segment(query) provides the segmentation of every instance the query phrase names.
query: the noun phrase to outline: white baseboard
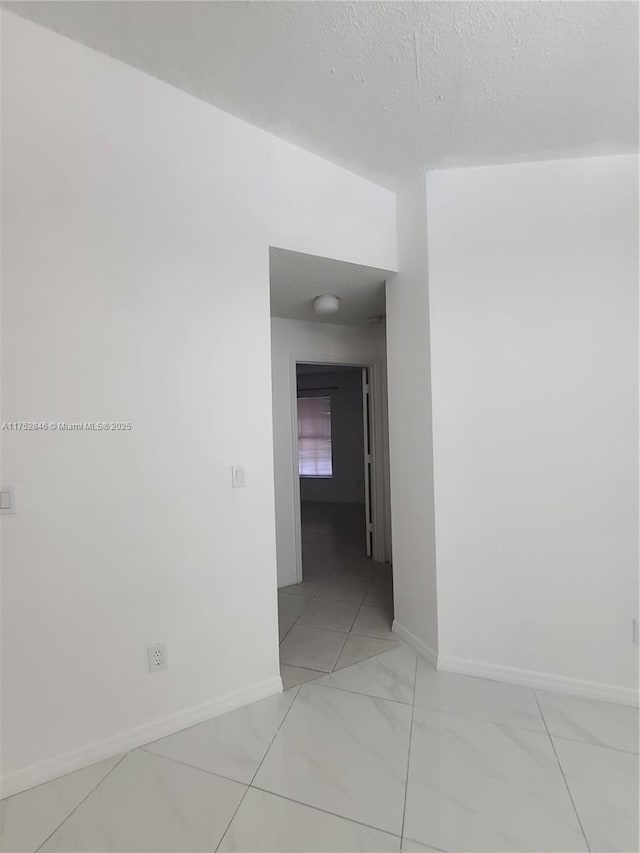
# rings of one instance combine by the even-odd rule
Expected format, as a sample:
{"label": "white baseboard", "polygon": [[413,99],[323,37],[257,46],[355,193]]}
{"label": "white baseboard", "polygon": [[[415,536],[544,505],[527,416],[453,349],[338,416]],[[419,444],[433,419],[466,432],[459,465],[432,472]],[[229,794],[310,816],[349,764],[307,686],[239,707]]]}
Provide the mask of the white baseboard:
{"label": "white baseboard", "polygon": [[638,692],[632,689],[604,683],[586,681],[552,674],[481,662],[445,655],[437,655],[437,670],[477,677],[580,697],[638,707]]}
{"label": "white baseboard", "polygon": [[394,619],[391,630],[402,640],[439,671],[448,672],[476,677],[595,700],[608,702],[635,707],[639,705],[639,693],[634,689],[598,682],[593,682],[496,664],[487,663],[451,656],[439,654]]}
{"label": "white baseboard", "polygon": [[283,686],[280,676],[253,685],[248,688],[228,694],[213,700],[163,717],[37,764],[33,764],[3,777],[0,781],[0,796],[4,798],[111,757],[120,754],[199,723],[272,695],[282,692]]}
{"label": "white baseboard", "polygon": [[402,640],[422,657],[428,661],[434,668],[437,668],[438,655],[434,650],[394,619],[392,626],[392,630]]}

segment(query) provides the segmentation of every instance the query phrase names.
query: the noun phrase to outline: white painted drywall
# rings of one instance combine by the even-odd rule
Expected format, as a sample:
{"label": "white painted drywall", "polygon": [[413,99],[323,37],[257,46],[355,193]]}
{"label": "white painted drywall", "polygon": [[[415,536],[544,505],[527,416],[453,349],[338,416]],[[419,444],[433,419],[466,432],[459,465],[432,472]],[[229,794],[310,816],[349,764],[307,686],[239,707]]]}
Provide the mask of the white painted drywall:
{"label": "white painted drywall", "polygon": [[[385,330],[378,327],[355,327],[272,318],[271,327],[273,410],[273,431],[278,587],[286,586],[296,582],[296,529],[295,490],[298,478],[293,455],[293,436],[295,401],[293,394],[296,361],[345,364],[378,364],[383,409],[386,413],[385,350]],[[386,421],[381,441],[383,448],[387,448]],[[386,454],[382,461],[386,472],[388,464]],[[390,542],[387,530],[386,543]]]}
{"label": "white painted drywall", "polygon": [[331,421],[331,437],[333,468],[331,478],[300,477],[300,501],[310,501],[344,503],[359,503],[363,505],[363,517],[365,500],[364,483],[364,440],[362,370],[306,374],[298,374],[298,392],[324,388],[326,394],[330,399]]}
{"label": "white painted drywall", "polygon": [[435,172],[427,177],[438,589],[439,650],[444,667],[469,660],[493,666],[495,676],[530,672],[556,676],[560,686],[580,687],[579,681],[612,698],[637,685],[638,648],[632,644],[632,617],[637,616],[638,586],[638,158],[625,156]]}
{"label": "white painted drywall", "polygon": [[[396,268],[394,195],[227,115],[129,67],[3,11],[2,16],[2,196],[3,418],[8,421],[131,421],[129,432],[2,432],[4,477],[15,489],[18,513],[2,518],[2,765],[5,793],[68,770],[225,706],[277,689],[278,675],[269,294],[269,244],[382,268]],[[170,669],[152,676],[146,674],[146,644],[166,642]],[[231,464],[246,465],[247,488],[231,490]]]}
{"label": "white painted drywall", "polygon": [[424,654],[432,658],[438,651],[438,618],[437,614],[431,404],[427,240],[425,184],[423,178],[406,186],[398,193],[397,206],[399,273],[389,280],[387,286],[387,338],[390,457],[395,627]]}

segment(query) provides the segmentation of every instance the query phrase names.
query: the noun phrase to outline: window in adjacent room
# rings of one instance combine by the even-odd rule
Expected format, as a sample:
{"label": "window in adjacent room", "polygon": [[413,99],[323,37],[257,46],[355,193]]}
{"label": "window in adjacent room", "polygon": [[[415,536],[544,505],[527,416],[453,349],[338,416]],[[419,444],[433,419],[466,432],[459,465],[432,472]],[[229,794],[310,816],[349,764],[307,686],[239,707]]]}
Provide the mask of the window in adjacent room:
{"label": "window in adjacent room", "polygon": [[300,477],[332,478],[331,405],[331,400],[329,396],[304,396],[297,399],[299,473]]}

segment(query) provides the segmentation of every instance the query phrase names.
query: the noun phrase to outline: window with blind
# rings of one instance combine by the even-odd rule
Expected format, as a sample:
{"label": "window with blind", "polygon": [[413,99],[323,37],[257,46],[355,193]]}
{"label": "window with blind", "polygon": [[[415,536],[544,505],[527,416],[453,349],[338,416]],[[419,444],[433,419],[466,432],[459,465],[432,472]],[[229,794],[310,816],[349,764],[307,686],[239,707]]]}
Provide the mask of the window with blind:
{"label": "window with blind", "polygon": [[329,396],[311,396],[309,397],[299,397],[297,401],[298,421],[298,439],[299,475],[303,477],[332,478],[331,411],[331,401]]}

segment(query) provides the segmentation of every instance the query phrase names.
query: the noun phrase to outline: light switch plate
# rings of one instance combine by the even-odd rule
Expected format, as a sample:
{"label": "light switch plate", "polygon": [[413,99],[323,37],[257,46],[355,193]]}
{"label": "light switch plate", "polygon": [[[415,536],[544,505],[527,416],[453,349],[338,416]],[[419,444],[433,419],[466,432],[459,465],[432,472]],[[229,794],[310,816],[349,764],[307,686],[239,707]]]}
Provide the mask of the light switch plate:
{"label": "light switch plate", "polygon": [[15,504],[13,487],[6,487],[0,490],[0,514],[11,514],[15,513]]}
{"label": "light switch plate", "polygon": [[246,486],[246,474],[244,466],[232,466],[232,488],[241,488]]}

